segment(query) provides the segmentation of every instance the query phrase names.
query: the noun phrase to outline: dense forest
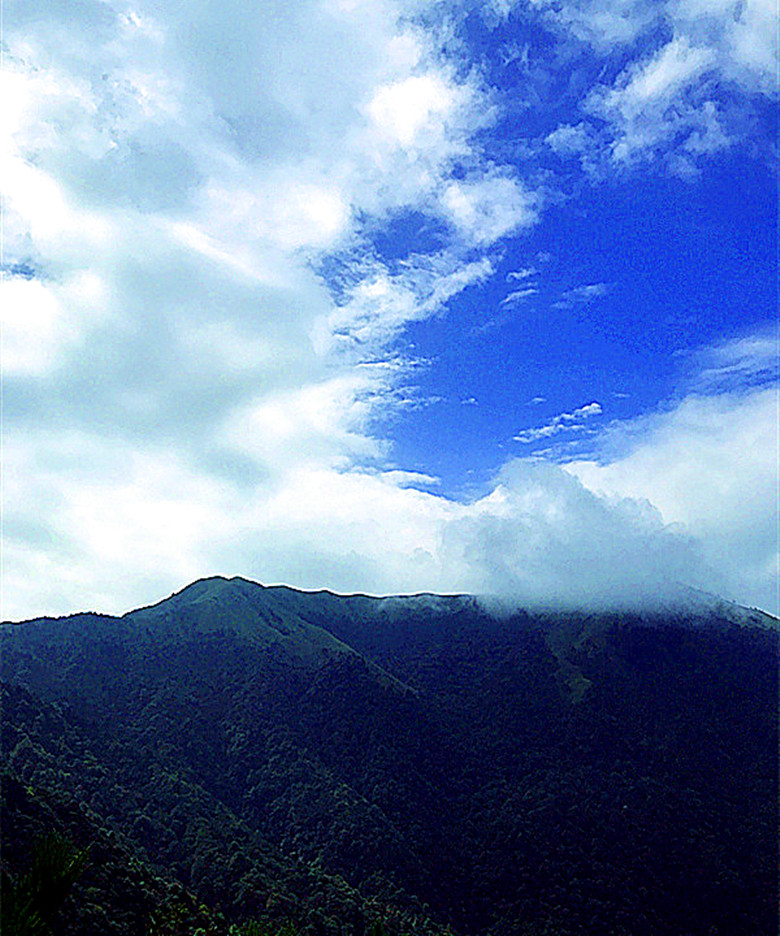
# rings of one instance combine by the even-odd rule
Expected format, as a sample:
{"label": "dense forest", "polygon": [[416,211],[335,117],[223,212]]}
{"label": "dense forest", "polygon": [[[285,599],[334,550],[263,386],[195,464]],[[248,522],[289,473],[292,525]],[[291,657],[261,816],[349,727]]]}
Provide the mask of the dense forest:
{"label": "dense forest", "polygon": [[245,580],[214,578],[198,582],[157,605],[117,618],[91,614],[2,625],[2,866],[4,895],[22,893],[43,843],[58,841],[79,869],[48,925],[57,936],[275,933],[283,929],[311,936],[386,933],[520,936],[759,936],[777,933],[778,729],[778,623],[769,616],[701,598],[682,610],[651,614],[493,612],[469,596],[369,599],[264,587]]}

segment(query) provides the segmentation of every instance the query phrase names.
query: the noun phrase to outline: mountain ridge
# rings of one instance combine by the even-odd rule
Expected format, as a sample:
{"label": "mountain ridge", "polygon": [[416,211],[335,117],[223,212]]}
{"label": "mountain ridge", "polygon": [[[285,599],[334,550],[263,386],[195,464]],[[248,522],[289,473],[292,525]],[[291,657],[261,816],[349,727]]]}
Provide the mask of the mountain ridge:
{"label": "mountain ridge", "polygon": [[[646,619],[678,613],[700,616],[713,613],[731,618],[734,622],[771,628],[780,627],[780,617],[759,608],[745,606],[729,599],[688,586],[680,586],[677,599],[641,608],[589,607],[559,609],[553,604],[542,606],[526,605],[505,596],[479,595],[462,592],[445,593],[423,592],[375,595],[359,592],[337,592],[326,588],[304,589],[286,584],[267,585],[243,576],[210,575],[196,579],[161,599],[120,614],[109,614],[97,611],[79,611],[61,615],[42,615],[19,620],[0,621],[0,627],[68,620],[90,615],[109,620],[132,619],[188,599],[194,604],[207,599],[217,601],[228,591],[233,596],[239,588],[245,596],[247,587],[280,605],[295,601],[311,602],[316,599],[330,603],[352,603],[359,605],[361,614],[372,608],[376,611],[403,611],[410,607],[437,608],[444,611],[459,607],[477,607],[491,618],[510,617],[517,614],[558,615],[575,617],[623,613]],[[198,594],[206,590],[210,593],[205,595]],[[278,602],[279,596],[287,600]]]}
{"label": "mountain ridge", "polygon": [[149,935],[149,925],[172,901],[192,924],[165,932],[228,934],[229,925],[252,919],[272,925],[291,919],[309,936],[362,936],[380,918],[391,936],[509,936],[588,936],[596,928],[620,936],[764,936],[776,930],[777,728],[777,631],[751,612],[705,611],[646,614],[517,611],[492,615],[474,596],[346,596],[263,585],[239,578],[210,577],[122,617],[85,614],[0,627],[3,780],[20,814],[0,829],[10,874],[17,873],[24,843],[45,820],[86,846],[90,835],[123,845],[110,853],[117,873],[87,879],[57,936]]}

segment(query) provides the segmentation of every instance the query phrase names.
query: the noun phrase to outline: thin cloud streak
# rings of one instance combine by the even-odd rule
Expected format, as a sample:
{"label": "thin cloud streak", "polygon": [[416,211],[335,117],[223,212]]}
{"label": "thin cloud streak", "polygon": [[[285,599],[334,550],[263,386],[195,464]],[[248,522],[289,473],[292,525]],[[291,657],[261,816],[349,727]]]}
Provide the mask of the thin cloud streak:
{"label": "thin cloud streak", "polygon": [[564,310],[573,308],[579,305],[588,305],[595,300],[606,296],[610,290],[610,286],[605,283],[594,283],[581,285],[565,291],[559,301],[553,304],[553,308]]}
{"label": "thin cloud streak", "polygon": [[[539,427],[523,430],[513,437],[513,440],[524,444],[528,444],[548,439],[563,432],[580,432],[584,430],[584,422],[592,417],[601,415],[603,411],[601,405],[595,401],[577,408],[571,412],[565,412],[557,415],[547,424]],[[544,402],[540,397],[531,402]]]}

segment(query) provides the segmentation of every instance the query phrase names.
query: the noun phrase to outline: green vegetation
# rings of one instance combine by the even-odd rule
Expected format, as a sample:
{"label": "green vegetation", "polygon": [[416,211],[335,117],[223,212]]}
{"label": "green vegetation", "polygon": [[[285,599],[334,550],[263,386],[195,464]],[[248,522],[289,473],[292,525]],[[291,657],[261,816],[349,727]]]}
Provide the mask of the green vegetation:
{"label": "green vegetation", "polygon": [[73,845],[57,835],[51,835],[37,841],[34,846],[30,869],[15,882],[7,872],[3,871],[0,894],[0,931],[8,936],[46,936],[51,933],[51,924],[74,884],[82,874],[88,859],[88,850],[76,850]]}
{"label": "green vegetation", "polygon": [[120,619],[88,615],[3,629],[2,639],[3,866],[10,880],[22,881],[32,840],[52,830],[91,851],[89,863],[50,927],[55,935],[284,936],[381,936],[407,936],[536,934],[638,936],[760,936],[777,930],[777,632],[760,621],[715,611],[674,617],[518,615],[494,621],[470,599],[347,599],[210,579],[157,606]]}

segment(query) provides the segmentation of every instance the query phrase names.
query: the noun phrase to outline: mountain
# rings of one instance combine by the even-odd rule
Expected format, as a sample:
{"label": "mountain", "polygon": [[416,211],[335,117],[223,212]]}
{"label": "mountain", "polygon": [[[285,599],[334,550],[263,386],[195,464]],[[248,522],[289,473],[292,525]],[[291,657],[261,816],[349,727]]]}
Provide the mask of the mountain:
{"label": "mountain", "polygon": [[92,849],[93,859],[57,923],[62,934],[226,933],[231,923],[289,921],[311,934],[364,933],[377,919],[391,933],[518,934],[713,934],[754,936],[777,932],[777,620],[691,592],[677,606],[655,613],[536,612],[491,606],[470,596],[365,597],[267,587],[242,579],[209,578],[121,618],[90,614],[1,625],[3,797],[2,864],[12,879],[21,875],[35,837],[52,830]]}

